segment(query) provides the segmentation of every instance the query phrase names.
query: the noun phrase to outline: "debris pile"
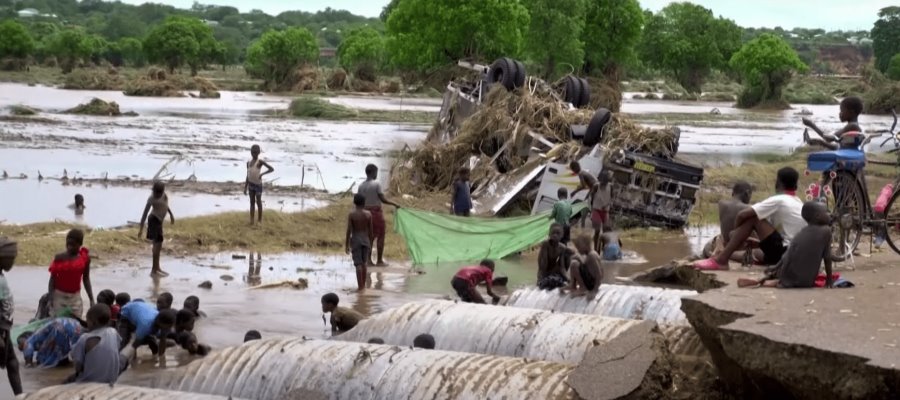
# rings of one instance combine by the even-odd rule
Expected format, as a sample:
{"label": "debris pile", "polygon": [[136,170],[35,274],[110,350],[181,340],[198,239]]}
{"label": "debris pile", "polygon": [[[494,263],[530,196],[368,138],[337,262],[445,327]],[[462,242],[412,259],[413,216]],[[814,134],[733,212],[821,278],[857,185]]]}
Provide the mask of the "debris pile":
{"label": "debris pile", "polygon": [[154,67],[150,67],[145,75],[132,80],[125,84],[124,94],[128,96],[167,97],[185,97],[185,91],[190,91],[194,90],[199,91],[198,95],[191,95],[192,97],[207,98],[219,98],[220,94],[215,84],[205,78],[197,77],[191,77],[175,74],[167,74],[165,70]]}
{"label": "debris pile", "polygon": [[110,70],[93,68],[91,69],[77,69],[67,74],[63,85],[63,89],[76,90],[119,90],[123,87],[123,82],[120,76],[116,73],[110,73]]}
{"label": "debris pile", "polygon": [[[534,155],[532,149],[536,134],[554,145],[540,158],[570,161],[589,150],[573,133],[573,126],[589,126],[596,113],[590,109],[569,109],[548,84],[531,78],[525,87],[510,92],[500,85],[494,85],[476,109],[463,110],[472,104],[459,98],[462,94],[454,92],[448,110],[443,111],[424,142],[415,150],[403,150],[392,168],[391,189],[401,194],[414,194],[430,191],[442,191],[448,189],[460,167],[470,167],[472,187],[477,187],[480,182],[500,174],[506,174],[526,164]],[[639,126],[623,116],[615,115],[603,128],[601,140],[607,152],[638,151],[669,159],[677,150],[677,128],[651,129]],[[592,102],[617,90],[609,84],[597,91],[602,94],[592,98]]]}
{"label": "debris pile", "polygon": [[136,116],[137,114],[132,112],[124,113],[120,112],[119,105],[115,102],[107,102],[98,98],[93,98],[90,102],[79,105],[64,112],[70,114],[72,114],[99,116]]}
{"label": "debris pile", "polygon": [[357,113],[353,109],[318,98],[312,97],[299,97],[291,102],[288,111],[293,117],[335,120],[339,120],[356,117]]}

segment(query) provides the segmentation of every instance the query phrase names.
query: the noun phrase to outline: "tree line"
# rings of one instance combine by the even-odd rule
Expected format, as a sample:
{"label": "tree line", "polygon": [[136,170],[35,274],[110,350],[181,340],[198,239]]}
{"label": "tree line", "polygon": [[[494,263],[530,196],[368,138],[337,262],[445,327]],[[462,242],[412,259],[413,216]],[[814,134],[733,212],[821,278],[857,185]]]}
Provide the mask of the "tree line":
{"label": "tree line", "polygon": [[357,77],[370,80],[381,73],[426,74],[451,65],[460,59],[487,61],[506,56],[524,60],[530,73],[553,79],[572,73],[594,75],[616,82],[639,71],[650,71],[670,77],[691,93],[696,93],[714,71],[721,71],[740,81],[744,87],[739,103],[749,106],[781,99],[781,91],[794,74],[823,67],[812,63],[817,46],[850,43],[874,55],[876,68],[900,80],[900,7],[885,7],[871,31],[827,31],[814,29],[744,28],[704,7],[688,2],[672,3],[655,13],[643,9],[637,0],[391,0],[379,18],[366,18],[331,9],[315,13],[291,11],[272,16],[257,10],[242,14],[236,8],[198,4],[187,10],[156,4],[131,5],[93,0],[0,0],[0,15],[13,16],[27,6],[41,11],[45,17],[10,20],[0,23],[0,58],[55,57],[63,71],[70,71],[80,61],[108,61],[115,65],[161,64],[170,69],[188,67],[192,72],[211,64],[231,65],[243,64],[248,74],[275,83],[288,79],[299,66],[317,63],[320,46],[337,47],[338,63]]}

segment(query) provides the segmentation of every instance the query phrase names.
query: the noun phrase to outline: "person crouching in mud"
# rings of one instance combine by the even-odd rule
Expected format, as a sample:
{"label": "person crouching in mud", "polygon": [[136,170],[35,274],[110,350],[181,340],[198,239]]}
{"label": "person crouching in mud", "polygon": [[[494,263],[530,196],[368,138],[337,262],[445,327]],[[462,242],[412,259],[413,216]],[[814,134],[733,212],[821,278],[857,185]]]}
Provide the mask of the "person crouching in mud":
{"label": "person crouching in mud", "polygon": [[485,301],[477,289],[477,285],[481,282],[485,282],[488,295],[492,297],[493,303],[497,304],[501,297],[493,293],[492,289],[493,277],[493,273],[495,269],[495,264],[492,260],[486,259],[481,261],[478,266],[469,266],[461,268],[455,275],[451,281],[451,286],[457,293],[463,302],[485,304]]}
{"label": "person crouching in mud", "polygon": [[578,256],[573,259],[569,268],[571,276],[571,284],[569,288],[574,296],[578,296],[597,292],[603,277],[601,266],[601,256],[594,250],[591,236],[583,235],[577,236],[574,240],[575,247],[578,251]]}
{"label": "person crouching in mud", "polygon": [[543,290],[550,290],[566,286],[569,280],[566,274],[566,270],[568,266],[566,263],[571,257],[569,248],[564,245],[561,241],[564,234],[563,226],[558,223],[553,223],[550,229],[548,239],[541,244],[538,256],[538,267],[537,286]]}

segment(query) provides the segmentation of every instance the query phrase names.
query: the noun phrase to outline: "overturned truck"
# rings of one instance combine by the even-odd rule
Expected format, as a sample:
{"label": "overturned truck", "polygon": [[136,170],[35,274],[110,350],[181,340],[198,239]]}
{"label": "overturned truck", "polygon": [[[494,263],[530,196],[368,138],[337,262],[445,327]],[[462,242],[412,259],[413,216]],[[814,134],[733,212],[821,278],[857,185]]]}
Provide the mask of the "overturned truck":
{"label": "overturned truck", "polygon": [[[528,76],[522,63],[508,58],[500,58],[489,66],[462,61],[457,64],[468,73],[450,82],[446,88],[438,120],[420,148],[402,153],[393,171],[392,188],[402,193],[424,190],[444,190],[451,184],[457,169],[464,166],[470,168],[475,214],[487,216],[510,213],[514,210],[529,209],[534,214],[550,209],[557,199],[557,190],[564,186],[571,192],[579,185],[578,177],[568,167],[570,161],[579,161],[583,169],[595,174],[607,169],[613,176],[613,212],[635,224],[677,228],[686,223],[696,201],[703,175],[703,169],[675,159],[681,132],[675,127],[656,129],[638,126],[626,118],[598,105],[605,104],[601,96],[620,96],[618,91],[598,90],[594,94],[588,80],[570,75],[553,84]],[[588,201],[586,190],[571,198],[575,202]]]}

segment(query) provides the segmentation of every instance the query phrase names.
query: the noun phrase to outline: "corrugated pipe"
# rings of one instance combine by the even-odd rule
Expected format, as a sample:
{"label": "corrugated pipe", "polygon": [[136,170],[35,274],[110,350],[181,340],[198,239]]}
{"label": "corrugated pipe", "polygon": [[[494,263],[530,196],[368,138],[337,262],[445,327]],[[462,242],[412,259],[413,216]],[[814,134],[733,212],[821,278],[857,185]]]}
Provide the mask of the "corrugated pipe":
{"label": "corrugated pipe", "polygon": [[528,361],[522,358],[502,357],[384,345],[375,345],[336,341],[285,338],[252,341],[236,347],[226,348],[178,369],[163,372],[153,386],[176,390],[239,397],[257,400],[280,400],[299,397],[292,394],[297,390],[311,389],[331,399],[365,400],[370,399],[514,399],[518,400],[573,399],[577,397],[565,381],[575,367],[567,365],[542,361]]}
{"label": "corrugated pipe", "polygon": [[516,290],[509,298],[506,305],[514,307],[550,310],[558,312],[596,315],[619,318],[649,320],[662,324],[679,325],[689,325],[681,308],[681,298],[698,294],[694,291],[669,289],[643,286],[629,286],[605,284],[600,287],[599,293],[592,298],[586,296],[574,297],[568,294],[562,294],[556,290],[543,290],[532,288]]}
{"label": "corrugated pipe", "polygon": [[111,386],[107,384],[69,384],[44,388],[35,392],[21,395],[16,399],[39,400],[118,400],[238,400],[238,398],[213,395],[179,392],[165,390],[123,385]]}
{"label": "corrugated pipe", "polygon": [[555,313],[548,311],[432,300],[409,303],[372,316],[362,321],[353,329],[335,338],[343,341],[365,342],[374,337],[380,338],[390,345],[411,346],[416,336],[426,333],[434,337],[437,349],[559,362],[567,364],[579,364],[589,348],[606,342],[635,326],[645,322],[589,315],[565,313]]}

